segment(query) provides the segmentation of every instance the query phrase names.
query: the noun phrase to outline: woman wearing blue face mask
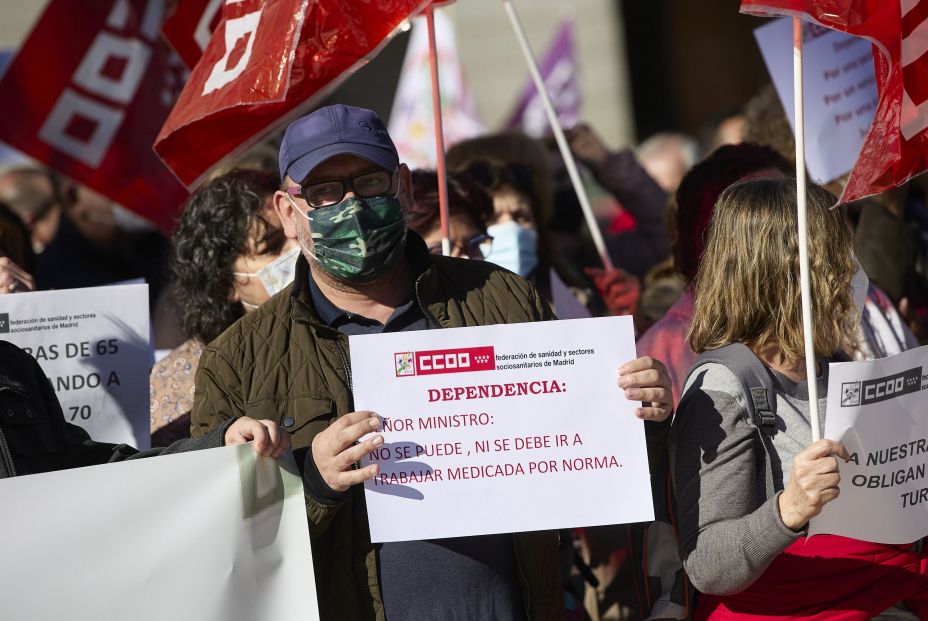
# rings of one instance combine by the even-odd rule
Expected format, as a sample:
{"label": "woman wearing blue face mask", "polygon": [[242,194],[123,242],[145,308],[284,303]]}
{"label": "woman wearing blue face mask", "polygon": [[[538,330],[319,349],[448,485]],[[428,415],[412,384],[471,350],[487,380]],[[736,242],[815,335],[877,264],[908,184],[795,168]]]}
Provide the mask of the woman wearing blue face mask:
{"label": "woman wearing blue face mask", "polygon": [[539,264],[538,245],[538,233],[531,215],[529,197],[512,186],[502,186],[493,195],[495,215],[493,222],[488,228],[488,232],[497,242],[487,259],[526,278],[531,276]]}
{"label": "woman wearing blue face mask", "polygon": [[468,179],[482,187],[492,200],[492,212],[487,221],[486,233],[494,239],[492,248],[483,258],[531,280],[539,263],[539,240],[533,195],[534,191],[532,170],[528,166],[519,164],[499,164],[488,161],[478,160],[472,162],[462,169],[460,177]]}
{"label": "woman wearing blue face mask", "polygon": [[[485,231],[492,239],[492,246],[484,258],[529,280],[550,302],[554,302],[554,279],[558,278],[593,316],[603,314],[606,308],[594,291],[591,282],[575,270],[571,270],[551,248],[542,213],[542,201],[536,197],[535,171],[527,165],[514,163],[504,164],[489,160],[474,160],[457,169],[460,175],[481,185],[491,197],[493,204],[493,214]],[[559,315],[567,319],[571,311],[555,308]]]}
{"label": "woman wearing blue face mask", "polygon": [[182,329],[187,340],[154,366],[150,380],[151,387],[150,408],[153,445],[160,446],[189,435],[189,412],[192,406],[194,379],[199,357],[204,347],[244,314],[256,308],[292,281],[298,248],[287,240],[270,201],[279,184],[276,174],[263,171],[239,169],[233,170],[210,181],[188,199],[171,243],[172,287]]}

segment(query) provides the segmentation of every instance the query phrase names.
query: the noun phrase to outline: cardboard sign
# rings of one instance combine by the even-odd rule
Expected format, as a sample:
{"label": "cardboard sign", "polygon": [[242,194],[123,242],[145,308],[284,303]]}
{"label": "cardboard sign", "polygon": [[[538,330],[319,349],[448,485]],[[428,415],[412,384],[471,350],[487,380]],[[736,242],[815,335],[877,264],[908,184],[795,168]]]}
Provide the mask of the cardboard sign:
{"label": "cardboard sign", "polygon": [[141,449],[150,447],[149,378],[152,360],[148,298],[148,284],[125,285],[11,294],[0,296],[0,337],[22,348],[35,358],[49,379],[61,405],[65,420],[83,427],[95,441],[129,444]]}
{"label": "cardboard sign", "polygon": [[633,415],[637,403],[627,401],[616,383],[618,366],[636,357],[631,317],[613,317],[357,336],[350,337],[355,404],[358,410],[372,410],[384,417],[384,444],[361,462],[380,464],[381,474],[365,484],[372,542],[428,539],[644,521],[654,519],[643,423]]}
{"label": "cardboard sign", "polygon": [[928,535],[928,391],[928,347],[920,347],[891,357],[872,361],[830,364],[825,437],[841,441],[852,456],[848,463],[839,462],[841,480],[839,497],[826,505],[821,514],[810,522],[809,534],[836,534],[866,541],[891,544],[907,544]]}
{"label": "cardboard sign", "polygon": [[4,538],[4,562],[0,564],[4,619],[64,619],[84,621],[130,617],[137,620],[194,619],[205,621],[253,621],[258,618],[279,621],[311,621],[319,619],[310,546],[301,479],[291,456],[277,460],[256,456],[250,444],[0,480],[0,531],[12,535]]}
{"label": "cardboard sign", "polygon": [[[827,183],[849,172],[854,166],[877,108],[878,96],[871,45],[866,39],[831,30],[815,24],[805,23],[803,27],[803,87],[805,122],[805,152],[808,172],[817,183]],[[768,22],[753,32],[791,127],[795,130],[793,79],[792,18],[782,18]]]}

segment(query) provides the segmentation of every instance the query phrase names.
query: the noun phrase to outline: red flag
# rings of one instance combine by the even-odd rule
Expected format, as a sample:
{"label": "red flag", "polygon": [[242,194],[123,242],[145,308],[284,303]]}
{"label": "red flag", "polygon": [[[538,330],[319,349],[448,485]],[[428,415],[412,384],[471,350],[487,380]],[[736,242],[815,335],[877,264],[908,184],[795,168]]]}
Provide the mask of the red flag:
{"label": "red flag", "polygon": [[873,122],[841,198],[841,202],[848,202],[896,187],[928,169],[928,20],[928,0],[741,0],[741,12],[763,15],[792,15],[837,30],[868,39],[873,44],[875,69],[880,98]]}
{"label": "red flag", "polygon": [[70,0],[52,0],[0,82],[0,92],[10,94],[0,99],[0,139],[147,218],[165,231],[173,230],[175,213],[188,194],[151,149],[155,136],[167,116],[183,78],[183,67],[159,37],[163,14],[164,0],[120,0],[77,3]]}
{"label": "red flag", "polygon": [[402,22],[420,10],[428,0],[241,0],[224,6],[224,19],[215,32],[156,141],[155,150],[186,186],[194,186],[208,169],[225,157],[242,151],[271,131],[302,113],[380,50],[398,29]]}
{"label": "red flag", "polygon": [[194,68],[206,47],[213,32],[221,20],[223,0],[184,0],[175,4],[173,12],[166,18],[161,32],[190,70]]}

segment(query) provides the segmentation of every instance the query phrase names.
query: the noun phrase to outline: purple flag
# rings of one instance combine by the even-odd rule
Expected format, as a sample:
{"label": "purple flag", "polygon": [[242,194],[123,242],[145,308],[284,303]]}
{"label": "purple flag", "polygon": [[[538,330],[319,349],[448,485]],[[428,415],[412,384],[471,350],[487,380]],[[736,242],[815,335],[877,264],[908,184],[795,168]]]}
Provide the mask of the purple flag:
{"label": "purple flag", "polygon": [[[580,121],[581,92],[577,78],[577,64],[574,40],[574,23],[572,18],[564,17],[561,21],[555,36],[540,64],[540,72],[544,80],[561,125],[566,128],[572,127]],[[531,136],[540,137],[551,133],[543,105],[533,81],[529,79],[522,91],[518,104],[506,125],[507,129],[520,130]]]}

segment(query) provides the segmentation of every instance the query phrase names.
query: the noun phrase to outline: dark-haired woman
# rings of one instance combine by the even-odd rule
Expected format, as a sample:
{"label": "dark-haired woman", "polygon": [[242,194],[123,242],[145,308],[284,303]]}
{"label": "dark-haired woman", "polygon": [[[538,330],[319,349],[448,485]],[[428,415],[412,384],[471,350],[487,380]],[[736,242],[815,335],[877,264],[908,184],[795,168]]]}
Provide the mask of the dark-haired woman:
{"label": "dark-haired woman", "polygon": [[171,265],[176,302],[186,341],[154,366],[151,375],[150,415],[153,444],[164,445],[179,438],[189,436],[189,413],[193,403],[194,379],[198,361],[204,347],[245,313],[256,308],[292,281],[298,248],[284,236],[270,198],[280,185],[276,174],[255,170],[237,169],[213,179],[188,199],[177,230],[172,238]]}

